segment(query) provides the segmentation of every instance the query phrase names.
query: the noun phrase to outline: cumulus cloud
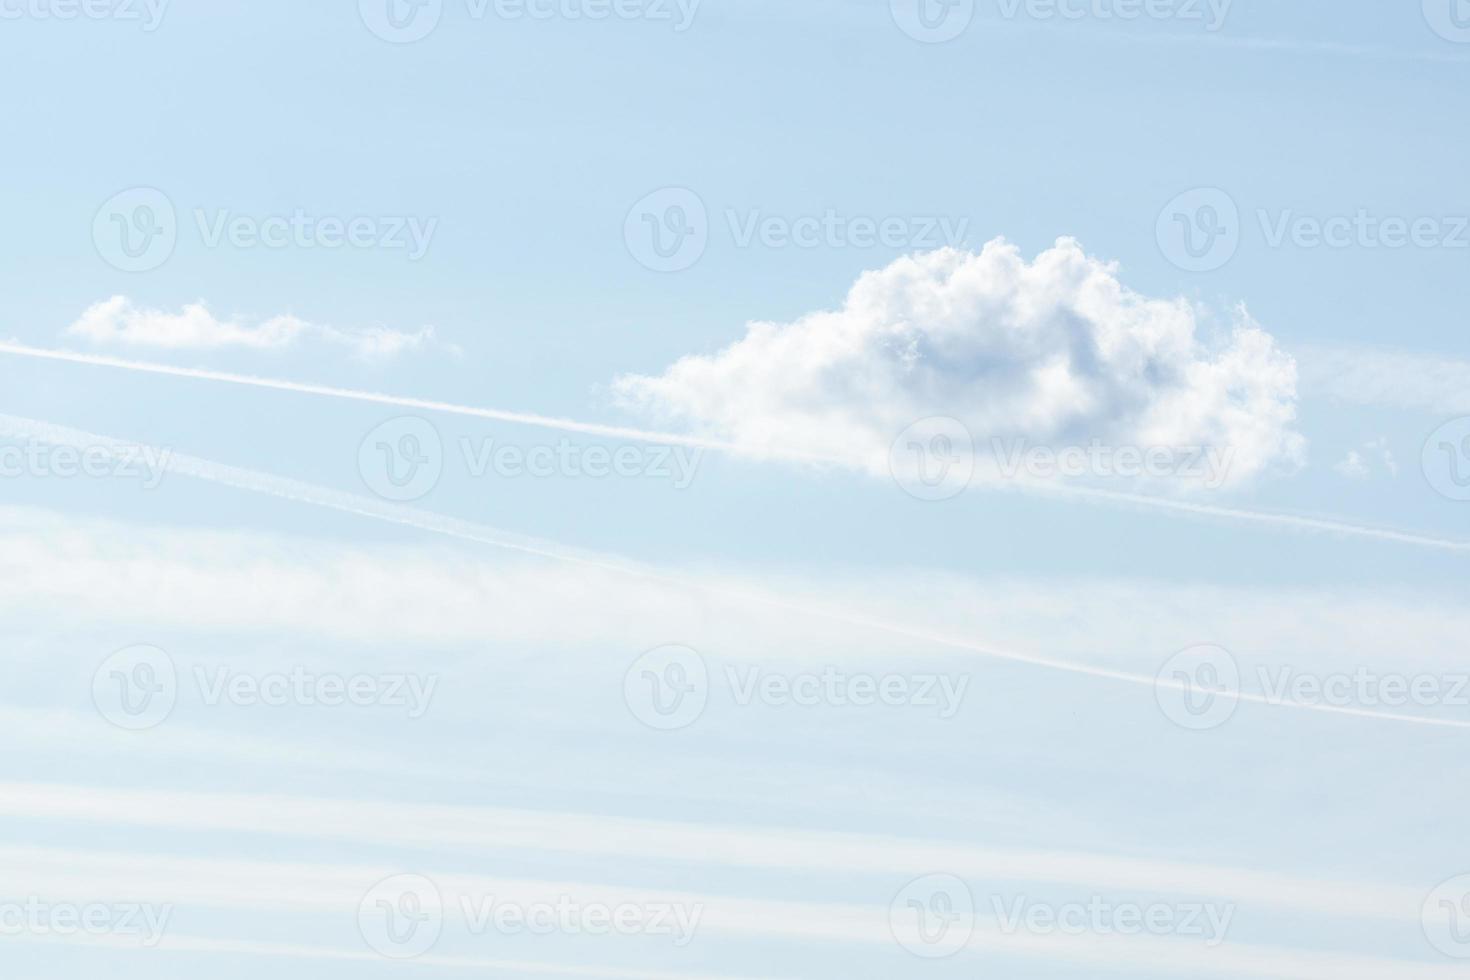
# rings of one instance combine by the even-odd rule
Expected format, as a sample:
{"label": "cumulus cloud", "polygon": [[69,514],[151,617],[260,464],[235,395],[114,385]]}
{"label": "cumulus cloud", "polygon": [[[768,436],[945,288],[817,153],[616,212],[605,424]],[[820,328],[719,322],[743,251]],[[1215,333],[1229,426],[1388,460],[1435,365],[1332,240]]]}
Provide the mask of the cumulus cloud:
{"label": "cumulus cloud", "polygon": [[894,438],[919,419],[946,415],[962,422],[992,474],[1001,443],[1047,447],[1213,448],[1231,464],[1217,484],[1244,482],[1273,466],[1297,467],[1305,442],[1293,429],[1296,412],[1296,364],[1241,307],[1213,343],[1203,336],[1202,313],[1184,299],[1155,299],[1134,292],[1118,281],[1116,265],[1088,256],[1075,240],[1064,238],[1028,263],[1016,247],[998,238],[977,253],[950,248],[905,257],[860,277],[839,309],[808,314],[790,323],[751,322],[744,338],[715,354],[683,357],[658,376],[621,376],[613,388],[623,406],[738,443],[755,455],[774,447],[847,460],[877,473],[887,472]]}
{"label": "cumulus cloud", "polygon": [[251,325],[214,316],[203,303],[188,304],[178,313],[139,308],[123,295],[90,306],[65,332],[70,336],[82,338],[93,344],[183,350],[204,350],[233,347],[260,350],[282,349],[309,340],[340,346],[363,359],[386,359],[408,351],[419,350],[435,344],[433,328],[424,327],[410,333],[386,328],[344,329],[312,323],[291,315],[274,316]]}

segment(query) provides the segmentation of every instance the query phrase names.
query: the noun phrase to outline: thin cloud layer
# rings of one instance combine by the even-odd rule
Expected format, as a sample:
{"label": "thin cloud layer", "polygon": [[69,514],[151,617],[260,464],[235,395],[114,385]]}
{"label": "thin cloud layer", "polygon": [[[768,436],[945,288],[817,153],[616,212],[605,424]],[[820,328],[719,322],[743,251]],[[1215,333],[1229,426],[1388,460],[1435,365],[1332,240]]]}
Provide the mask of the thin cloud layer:
{"label": "thin cloud layer", "polygon": [[1303,385],[1309,396],[1319,393],[1350,404],[1381,406],[1433,414],[1462,414],[1470,412],[1470,362],[1446,356],[1380,347],[1319,347],[1306,348],[1302,353]]}
{"label": "thin cloud layer", "polygon": [[946,415],[965,424],[983,461],[995,467],[1002,452],[1021,447],[1060,449],[1099,442],[1108,447],[1215,449],[1230,467],[1207,485],[1240,484],[1275,466],[1299,466],[1306,443],[1292,428],[1296,414],[1296,363],[1241,308],[1226,335],[1211,343],[1201,336],[1200,313],[1185,299],[1157,300],[1130,290],[1117,279],[1117,266],[1086,255],[1077,241],[1064,237],[1028,264],[1015,246],[997,238],[977,253],[950,248],[905,257],[859,278],[840,309],[806,315],[791,323],[752,322],[745,337],[716,354],[684,357],[658,376],[620,376],[613,389],[623,406],[748,447],[754,455],[774,446],[844,459],[877,473],[887,473],[893,440],[917,420]]}
{"label": "thin cloud layer", "polygon": [[380,360],[436,344],[433,328],[425,327],[409,333],[380,327],[361,329],[342,329],[314,323],[289,315],[276,315],[252,325],[216,317],[203,303],[186,304],[179,313],[139,308],[128,298],[120,295],[92,305],[66,331],[67,335],[84,339],[93,345],[180,350],[210,350],[224,348],[278,350],[311,340],[345,348],[358,358]]}

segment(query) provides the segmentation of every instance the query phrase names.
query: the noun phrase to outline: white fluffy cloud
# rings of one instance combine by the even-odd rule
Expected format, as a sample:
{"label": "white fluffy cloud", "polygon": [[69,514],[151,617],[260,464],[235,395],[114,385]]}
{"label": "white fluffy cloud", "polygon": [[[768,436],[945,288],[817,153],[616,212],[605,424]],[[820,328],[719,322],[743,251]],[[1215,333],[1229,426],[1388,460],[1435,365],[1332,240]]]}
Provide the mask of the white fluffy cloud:
{"label": "white fluffy cloud", "polygon": [[126,296],[115,296],[91,306],[65,331],[68,335],[82,338],[93,344],[187,350],[199,350],[234,347],[268,350],[288,347],[305,340],[315,340],[347,348],[353,355],[368,359],[384,359],[407,351],[418,350],[434,343],[433,329],[425,327],[411,333],[382,328],[347,330],[315,324],[290,315],[276,315],[253,325],[216,318],[203,303],[188,304],[178,313],[138,308]]}
{"label": "white fluffy cloud", "polygon": [[963,421],[983,458],[998,441],[1050,447],[1088,446],[1094,439],[1109,447],[1211,447],[1230,452],[1229,484],[1243,482],[1276,464],[1299,465],[1305,441],[1295,432],[1296,366],[1271,337],[1240,309],[1231,328],[1213,344],[1202,337],[1199,311],[1184,299],[1157,300],[1134,292],[1118,281],[1116,265],[1087,256],[1076,241],[1064,237],[1029,263],[1005,240],[990,241],[978,254],[950,248],[909,256],[860,277],[840,309],[809,314],[791,323],[752,322],[745,337],[716,354],[684,357],[658,376],[624,376],[614,386],[624,406],[760,451],[774,446],[822,457],[838,456],[876,472],[887,472],[890,447],[898,434],[920,418],[946,415]]}

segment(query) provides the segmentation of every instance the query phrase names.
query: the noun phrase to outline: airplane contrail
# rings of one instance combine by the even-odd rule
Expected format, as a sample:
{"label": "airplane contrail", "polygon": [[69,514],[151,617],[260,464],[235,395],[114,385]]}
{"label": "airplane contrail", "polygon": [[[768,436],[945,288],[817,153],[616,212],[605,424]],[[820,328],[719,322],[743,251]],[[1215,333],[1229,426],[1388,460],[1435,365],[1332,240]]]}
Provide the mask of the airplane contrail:
{"label": "airplane contrail", "polygon": [[[4,354],[313,395],[513,423],[552,430],[667,445],[679,445],[749,457],[767,456],[794,461],[866,469],[863,463],[850,457],[827,456],[775,445],[757,446],[691,435],[587,422],[540,414],[479,407],[367,391],[111,357],[0,341],[0,354]],[[1145,507],[1185,514],[1397,543],[1456,552],[1470,552],[1470,541],[1360,524],[1333,518],[1214,505],[1143,494],[1075,486],[1046,481],[1013,479],[978,483],[979,487],[990,489],[1018,489],[1039,494]]]}
{"label": "airplane contrail", "polygon": [[0,353],[86,365],[116,368],[130,371],[321,396],[520,424],[551,430],[751,455],[765,452],[773,456],[801,461],[852,465],[852,460],[795,451],[776,446],[760,447],[690,435],[587,422],[533,413],[477,407],[362,390],[260,377],[198,368],[191,368],[62,350],[42,348],[0,341]]}
{"label": "airplane contrail", "polygon": [[1470,541],[1347,522],[1337,519],[1298,514],[1253,510],[1097,488],[1066,486],[1034,482],[1027,485],[1029,489],[1037,493],[1138,505],[1207,517],[1214,517],[1378,540],[1457,552],[1470,551]]}
{"label": "airplane contrail", "polygon": [[[21,438],[83,450],[102,449],[124,459],[140,448],[150,452],[165,471],[230,487],[415,528],[459,539],[643,579],[681,591],[696,590],[714,597],[745,604],[756,604],[849,626],[959,650],[986,657],[1150,688],[1195,693],[1189,682],[994,647],[965,638],[915,628],[905,624],[850,613],[812,603],[797,602],[769,593],[696,582],[687,574],[664,571],[622,556],[582,549],[436,513],[261,472],[27,418],[0,414],[0,438]],[[1439,727],[1470,729],[1470,721],[1404,715],[1362,708],[1282,700],[1247,691],[1229,691],[1240,700],[1264,705]]]}

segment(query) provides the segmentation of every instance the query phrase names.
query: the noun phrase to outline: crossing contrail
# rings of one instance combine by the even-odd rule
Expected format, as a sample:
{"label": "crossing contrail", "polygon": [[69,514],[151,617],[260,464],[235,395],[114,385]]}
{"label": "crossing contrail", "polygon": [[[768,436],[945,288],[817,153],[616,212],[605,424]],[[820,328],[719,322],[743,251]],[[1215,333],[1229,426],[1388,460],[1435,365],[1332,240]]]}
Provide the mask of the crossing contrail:
{"label": "crossing contrail", "polygon": [[[793,601],[770,593],[695,582],[687,573],[665,571],[619,555],[587,550],[410,507],[287,478],[27,418],[0,414],[0,438],[25,439],[83,450],[102,450],[124,459],[141,448],[148,452],[166,472],[275,497],[415,528],[459,539],[647,580],[680,592],[692,590],[739,604],[753,604],[996,659],[1150,688],[1196,693],[1190,682],[994,647],[967,638],[918,629],[903,623],[858,615],[812,603]],[[1447,728],[1470,729],[1470,721],[1413,716],[1345,706],[1290,701],[1251,692],[1231,690],[1230,696],[1257,704]]]}
{"label": "crossing contrail", "polygon": [[[864,463],[851,457],[827,456],[777,445],[759,446],[692,435],[594,423],[541,414],[473,406],[361,390],[133,360],[0,341],[0,353],[26,357],[312,395],[511,423],[551,430],[666,445],[678,445],[751,457],[765,456],[799,462],[868,469]],[[976,483],[984,489],[1017,489],[1037,494],[1144,507],[1176,513],[1381,541],[1454,552],[1470,552],[1470,541],[1360,524],[1333,518],[1223,506],[1135,493],[1066,485],[1055,482],[1016,479]]]}

